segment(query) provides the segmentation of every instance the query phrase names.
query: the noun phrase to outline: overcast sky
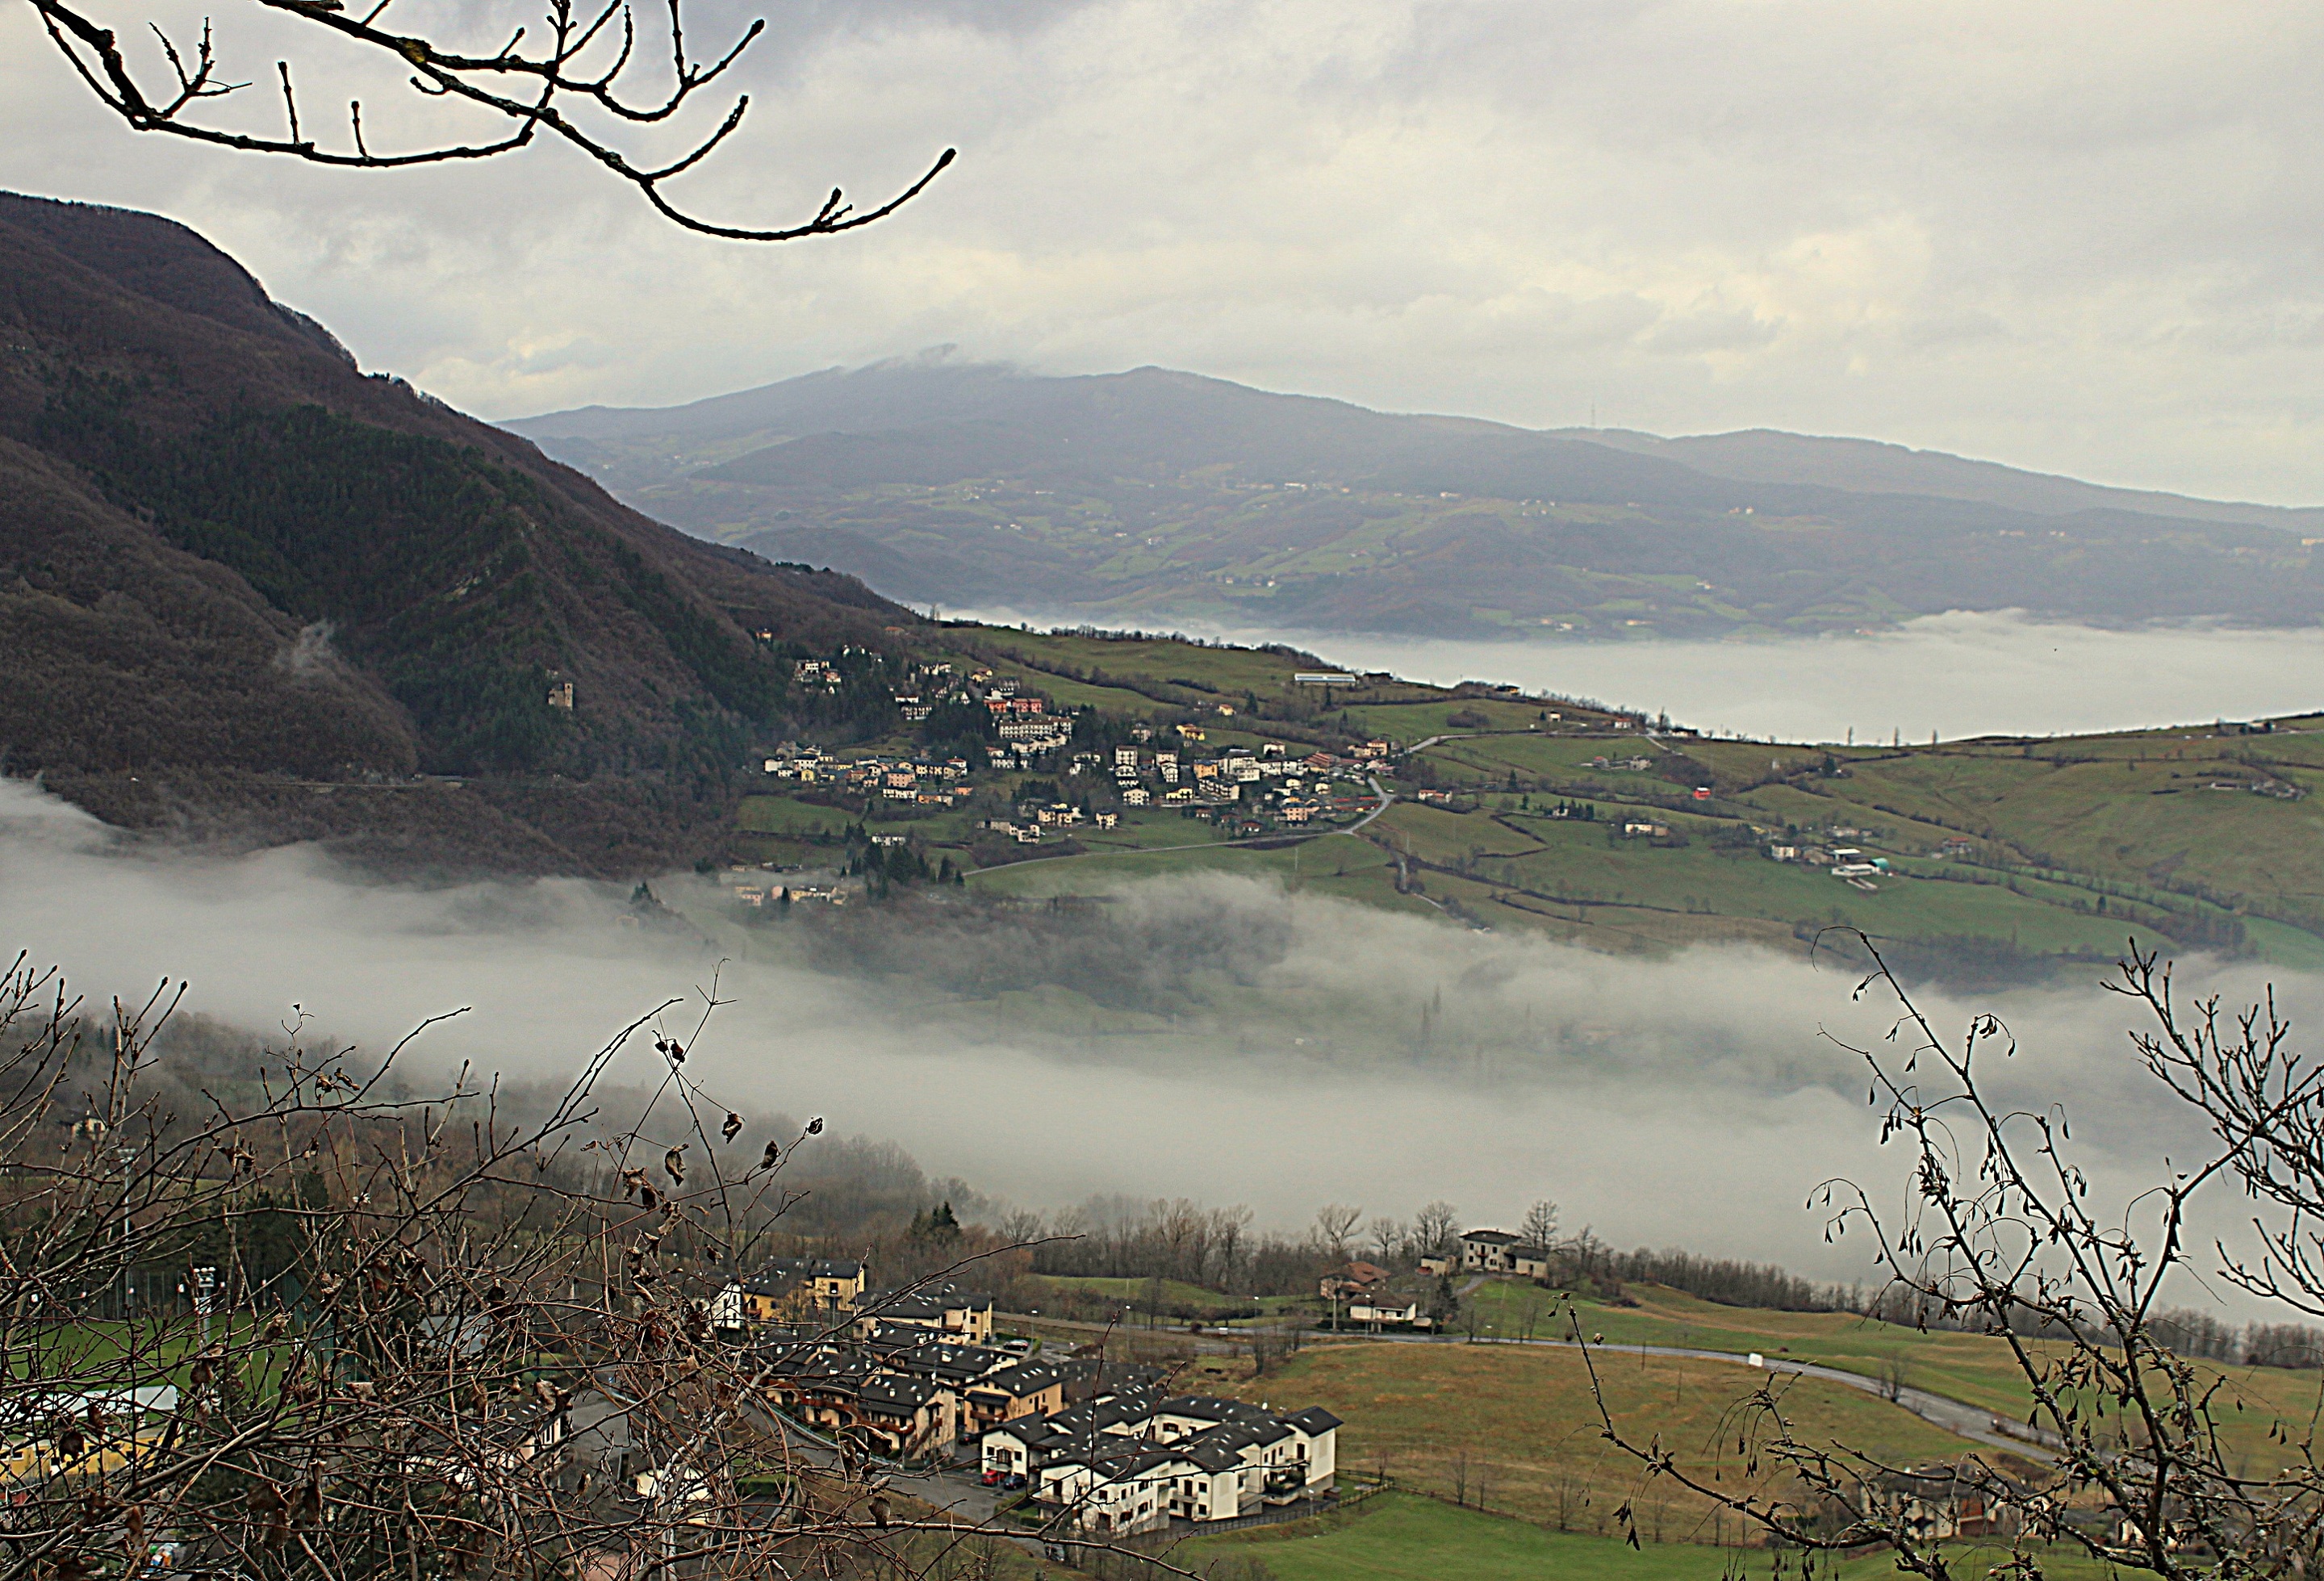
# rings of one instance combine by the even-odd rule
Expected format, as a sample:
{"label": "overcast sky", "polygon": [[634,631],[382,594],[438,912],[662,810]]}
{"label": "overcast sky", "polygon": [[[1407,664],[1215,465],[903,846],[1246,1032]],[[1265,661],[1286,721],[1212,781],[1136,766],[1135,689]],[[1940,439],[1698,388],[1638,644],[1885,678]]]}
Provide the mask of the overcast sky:
{"label": "overcast sky", "polygon": [[[811,210],[823,187],[880,195],[952,143],[963,158],[926,200],[888,225],[837,240],[754,248],[678,234],[576,157],[547,149],[493,165],[399,176],[326,172],[165,143],[108,123],[47,54],[28,6],[0,6],[0,186],[159,209],[195,225],[248,264],[278,296],[324,319],[363,359],[490,417],[592,402],[665,403],[940,344],[1056,373],[1159,364],[1396,409],[1450,410],[1546,426],[1600,421],[1674,433],[1765,426],[1883,438],[2115,482],[2293,504],[2324,501],[2324,286],[2316,269],[2324,184],[2316,94],[2324,13],[2241,3],[1969,4],[1336,0],[1065,0],[974,4],[788,5],[746,71],[753,122],[687,196],[716,217],[771,223]],[[311,52],[299,66],[309,117],[360,91],[375,143],[397,129],[388,86]],[[230,68],[267,77],[281,46],[231,0],[217,9]],[[482,33],[512,26],[527,7],[400,0],[402,26],[456,10]],[[724,1],[692,14],[699,38],[742,14]],[[273,107],[253,92],[244,113],[270,126]]]}

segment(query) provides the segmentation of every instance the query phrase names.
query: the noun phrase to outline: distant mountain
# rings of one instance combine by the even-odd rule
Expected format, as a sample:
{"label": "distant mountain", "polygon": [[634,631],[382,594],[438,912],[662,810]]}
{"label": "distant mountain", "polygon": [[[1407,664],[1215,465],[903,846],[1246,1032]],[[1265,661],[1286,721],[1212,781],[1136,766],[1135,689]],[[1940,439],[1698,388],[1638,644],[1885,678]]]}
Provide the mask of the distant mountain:
{"label": "distant mountain", "polygon": [[2118,510],[2170,518],[2264,526],[2314,533],[2324,530],[2324,508],[2292,508],[2199,499],[2173,494],[2111,487],[1954,456],[1860,439],[1803,436],[1766,430],[1668,439],[1631,430],[1562,430],[1550,432],[1676,461],[1715,476],[1763,483],[1811,484],[1862,493],[1913,495],[1982,503],[2034,514],[2066,514],[2092,510]]}
{"label": "distant mountain", "polygon": [[1055,610],[1116,623],[1176,620],[1434,634],[1711,635],[1848,629],[1956,608],[2024,607],[2043,615],[2107,623],[2200,616],[2301,624],[2324,615],[2324,570],[2306,538],[2324,537],[2324,513],[2113,489],[1898,447],[1762,432],[1679,439],[1600,430],[1537,431],[1463,418],[1390,414],[1156,368],[1071,379],[926,358],[824,373],[669,410],[587,409],[508,424],[643,509],[701,535],[845,571],[907,601]]}
{"label": "distant mountain", "polygon": [[10,773],[33,772],[116,824],[215,831],[245,840],[324,837],[385,861],[546,872],[632,874],[715,846],[746,745],[786,723],[785,643],[881,643],[882,626],[915,618],[846,578],[771,564],[650,522],[530,446],[381,375],[364,375],[326,330],[272,300],[232,260],[180,225],[151,216],[0,194],[0,748]]}

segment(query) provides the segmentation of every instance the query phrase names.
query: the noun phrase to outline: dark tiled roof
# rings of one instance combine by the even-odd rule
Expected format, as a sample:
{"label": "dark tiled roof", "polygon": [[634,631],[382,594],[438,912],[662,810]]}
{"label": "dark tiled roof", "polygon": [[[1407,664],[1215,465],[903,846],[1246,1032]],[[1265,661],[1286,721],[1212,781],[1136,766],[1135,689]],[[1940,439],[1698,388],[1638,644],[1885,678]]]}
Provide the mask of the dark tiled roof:
{"label": "dark tiled roof", "polygon": [[1021,1399],[1058,1384],[1061,1381],[1055,1369],[1036,1363],[1020,1363],[1016,1365],[995,1372],[977,1379],[971,1388],[973,1394],[999,1394],[1013,1399]]}
{"label": "dark tiled roof", "polygon": [[1010,1368],[1019,1362],[1010,1353],[985,1347],[927,1341],[924,1331],[911,1331],[917,1343],[889,1356],[889,1364],[899,1371],[964,1384]]}
{"label": "dark tiled roof", "polygon": [[747,1294],[779,1298],[808,1280],[825,1279],[860,1281],[863,1274],[862,1263],[851,1261],[817,1258],[779,1258],[771,1260],[740,1288]]}
{"label": "dark tiled roof", "polygon": [[858,1399],[866,1409],[883,1414],[908,1416],[934,1402],[943,1391],[938,1386],[924,1379],[882,1374],[865,1379],[857,1390]]}

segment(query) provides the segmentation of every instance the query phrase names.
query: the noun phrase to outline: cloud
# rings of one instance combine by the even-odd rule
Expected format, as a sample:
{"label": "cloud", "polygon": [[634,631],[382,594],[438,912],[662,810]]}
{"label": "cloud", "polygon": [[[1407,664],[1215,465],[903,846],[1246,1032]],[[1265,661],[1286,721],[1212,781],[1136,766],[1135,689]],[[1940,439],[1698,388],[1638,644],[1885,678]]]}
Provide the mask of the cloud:
{"label": "cloud", "polygon": [[[300,1014],[377,1051],[429,1014],[467,1010],[421,1040],[420,1057],[532,1077],[569,1070],[616,1030],[669,997],[691,1001],[715,978],[724,1007],[688,1067],[747,1115],[825,1114],[836,1130],[900,1141],[927,1170],[1025,1204],[1049,1207],[1104,1191],[1252,1203],[1263,1222],[1296,1228],[1325,1199],[1401,1216],[1441,1196],[1480,1222],[1510,1221],[1543,1195],[1618,1244],[1657,1244],[1780,1262],[1821,1277],[1861,1277],[1866,1246],[1826,1247],[1807,1197],[1827,1176],[1853,1175],[1894,1201],[1906,1161],[1878,1148],[1857,1047],[1879,1047],[1896,1013],[1834,966],[1755,950],[1701,950],[1658,959],[1608,957],[1528,938],[1480,934],[1234,879],[1128,885],[1099,920],[1035,907],[974,919],[881,912],[826,933],[800,920],[749,930],[722,920],[717,888],[673,876],[661,891],[714,939],[628,924],[625,891],[569,881],[418,888],[364,881],[309,849],[205,860],[120,837],[22,782],[0,781],[0,906],[11,948],[60,965],[92,1002],[188,978],[189,1010],[257,1031]],[[2002,1100],[2037,1105],[2070,1094],[2075,1131],[2106,1190],[2145,1181],[2197,1140],[2128,1058],[2125,1003],[2077,981],[1998,997],[2022,1049],[1993,1072]],[[2242,966],[2198,972],[2236,1001],[2257,991],[2259,975]],[[1933,992],[1926,1008],[1947,1032],[1966,1025],[1970,1001]],[[2303,977],[2279,985],[2295,1018],[2317,1008],[2318,984]]]}
{"label": "cloud", "polygon": [[[1732,0],[1260,0],[1242,5],[1054,0],[1047,4],[787,6],[736,80],[756,96],[752,122],[723,160],[689,179],[687,199],[716,217],[767,221],[811,209],[834,182],[860,197],[894,190],[950,143],[963,160],[914,210],[868,234],[778,250],[738,247],[675,233],[579,158],[544,147],[493,165],[384,175],[334,173],[138,137],[106,119],[50,56],[29,10],[0,14],[0,184],[162,209],[202,227],[377,365],[489,414],[585,403],[672,402],[941,342],[1062,373],[1157,363],[1402,409],[1452,410],[1545,425],[1600,421],[1668,432],[1767,426],[1871,435],[2126,483],[2290,502],[2324,496],[2312,246],[2324,187],[2307,124],[2324,19],[2264,5],[1964,4],[1942,20],[1907,4],[1738,4]],[[362,92],[375,138],[421,130],[435,108],[395,104],[393,84],[310,51],[303,69],[316,106]],[[263,77],[292,24],[236,14],[220,19],[230,63]],[[503,8],[407,0],[409,24],[504,31]],[[696,17],[706,42],[748,14],[720,0]],[[264,125],[276,106],[254,92],[237,113]],[[159,0],[154,14],[192,24],[190,5]]]}

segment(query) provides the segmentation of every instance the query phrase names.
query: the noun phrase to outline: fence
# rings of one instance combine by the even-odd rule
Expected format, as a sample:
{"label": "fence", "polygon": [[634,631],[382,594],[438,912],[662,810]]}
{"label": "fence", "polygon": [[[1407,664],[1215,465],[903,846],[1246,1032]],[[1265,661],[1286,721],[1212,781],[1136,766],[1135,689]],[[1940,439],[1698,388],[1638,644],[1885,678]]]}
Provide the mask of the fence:
{"label": "fence", "polygon": [[1253,1514],[1220,1521],[1190,1521],[1182,1523],[1189,1530],[1207,1535],[1314,1518],[1349,1509],[1393,1485],[1393,1478],[1359,1484],[1343,1492],[1333,1492],[1315,1500],[1304,1500],[1296,1504],[1263,1510]]}

